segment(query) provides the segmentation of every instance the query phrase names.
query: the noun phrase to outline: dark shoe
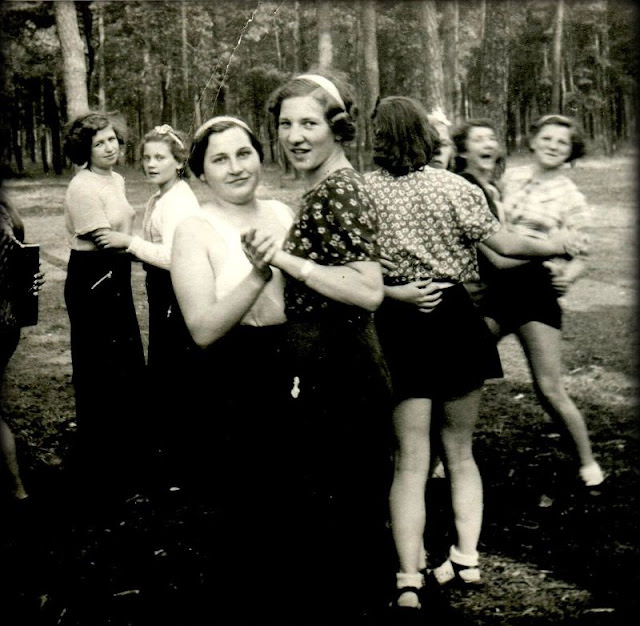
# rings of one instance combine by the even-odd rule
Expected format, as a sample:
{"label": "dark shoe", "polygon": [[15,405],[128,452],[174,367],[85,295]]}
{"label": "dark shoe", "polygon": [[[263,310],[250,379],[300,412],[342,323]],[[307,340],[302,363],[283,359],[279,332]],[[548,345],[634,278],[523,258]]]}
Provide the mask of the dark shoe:
{"label": "dark shoe", "polygon": [[[396,590],[394,598],[389,607],[390,617],[389,624],[395,626],[416,626],[424,621],[423,617],[421,599],[421,589],[411,586],[405,586]],[[415,594],[417,601],[417,606],[404,606],[398,605],[399,597],[406,593],[410,593]]]}

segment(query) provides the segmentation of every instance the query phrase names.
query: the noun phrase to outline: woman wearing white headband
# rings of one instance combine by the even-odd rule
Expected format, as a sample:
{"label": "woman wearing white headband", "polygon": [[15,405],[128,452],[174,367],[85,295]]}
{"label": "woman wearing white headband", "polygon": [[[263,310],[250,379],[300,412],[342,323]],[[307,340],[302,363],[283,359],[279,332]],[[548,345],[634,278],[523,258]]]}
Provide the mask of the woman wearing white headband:
{"label": "woman wearing white headband", "polygon": [[183,320],[172,286],[169,272],[173,237],[176,228],[181,220],[200,211],[198,200],[186,179],[189,175],[186,165],[188,154],[187,140],[182,133],[165,124],[155,127],[144,136],[140,144],[140,154],[144,172],[148,180],[157,186],[157,190],[148,200],[142,223],[142,236],[110,230],[99,233],[96,240],[102,248],[123,248],[142,262],[146,271],[146,287],[149,306],[148,357],[147,361],[150,385],[149,394],[152,403],[153,427],[148,435],[155,439],[155,445],[165,450],[173,438],[167,436],[181,407],[180,394],[175,391],[183,386],[177,377],[185,371],[183,365],[194,347]]}
{"label": "woman wearing white headband", "polygon": [[320,619],[328,619],[327,611],[351,623],[378,603],[385,583],[383,550],[386,541],[386,493],[389,487],[389,381],[373,324],[373,313],[384,296],[373,218],[373,207],[362,178],[345,156],[344,144],[354,139],[356,109],[350,88],[340,80],[317,74],[305,74],[292,79],[272,93],[270,106],[282,148],[293,167],[301,173],[307,190],[283,248],[260,230],[245,237],[247,251],[282,271],[286,277],[285,300],[288,321],[287,348],[290,370],[288,385],[291,430],[295,435],[288,454],[295,473],[291,501],[291,541],[304,548],[304,575],[287,581],[287,607],[318,611]]}
{"label": "woman wearing white headband", "polygon": [[[195,133],[188,165],[195,176],[206,185],[200,215],[184,219],[176,230],[172,252],[171,277],[184,318],[195,343],[202,348],[192,373],[193,379],[185,398],[190,412],[200,418],[190,429],[192,466],[188,468],[190,485],[201,479],[200,495],[211,498],[216,510],[211,527],[213,568],[212,590],[222,601],[213,603],[230,618],[240,607],[247,623],[258,623],[263,613],[250,620],[248,610],[265,610],[271,579],[248,591],[257,564],[272,562],[279,554],[275,540],[278,487],[277,466],[282,455],[275,448],[280,445],[279,391],[283,386],[279,381],[279,364],[285,321],[282,274],[278,269],[247,259],[241,247],[241,232],[258,228],[281,244],[294,217],[290,208],[278,201],[259,198],[255,195],[262,173],[263,148],[253,132],[241,119],[221,115],[205,122]],[[256,545],[255,534],[259,531],[267,538]],[[256,597],[264,593],[264,602]],[[252,602],[245,601],[249,592]]]}

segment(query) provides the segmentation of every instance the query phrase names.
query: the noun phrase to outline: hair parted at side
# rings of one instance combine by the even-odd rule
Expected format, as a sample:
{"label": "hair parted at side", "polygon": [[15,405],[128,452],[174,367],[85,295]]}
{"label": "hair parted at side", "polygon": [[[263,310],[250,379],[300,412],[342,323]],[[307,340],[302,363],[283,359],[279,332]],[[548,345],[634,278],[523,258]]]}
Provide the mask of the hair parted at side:
{"label": "hair parted at side", "polygon": [[181,168],[177,170],[179,178],[185,179],[189,177],[189,171],[187,167],[187,160],[189,156],[189,149],[187,140],[184,133],[174,129],[168,125],[157,126],[145,134],[139,145],[139,154],[141,158],[144,156],[144,148],[147,143],[152,142],[160,142],[166,144],[169,148],[171,153],[177,162],[181,164]]}
{"label": "hair parted at side", "polygon": [[215,118],[206,122],[195,132],[188,161],[188,165],[194,176],[199,177],[204,173],[204,159],[209,141],[209,137],[213,134],[222,132],[231,128],[239,128],[248,135],[251,144],[258,154],[261,164],[264,159],[264,152],[263,147],[260,141],[247,124],[239,117],[237,123],[234,119],[227,116],[221,116],[221,120],[212,122]]}
{"label": "hair parted at side", "polygon": [[71,162],[77,165],[83,165],[89,162],[93,137],[97,132],[110,126],[113,128],[120,145],[124,145],[127,138],[127,130],[126,123],[122,115],[117,112],[109,112],[91,111],[73,119],[66,129],[64,144],[64,152]]}
{"label": "hair parted at side", "polygon": [[[358,111],[353,90],[343,74],[335,71],[317,70],[311,70],[303,74],[297,74],[272,92],[267,101],[267,108],[272,116],[276,128],[278,128],[281,105],[286,98],[311,96],[320,103],[323,108],[326,120],[334,136],[342,143],[350,143],[356,136],[356,122]],[[316,75],[333,83],[343,103],[338,102],[332,94],[315,81],[305,77],[305,75]]]}
{"label": "hair parted at side", "polygon": [[542,129],[544,126],[553,125],[563,126],[569,128],[572,145],[571,152],[566,161],[570,162],[585,155],[585,144],[584,133],[581,127],[575,118],[570,117],[558,114],[548,114],[540,117],[531,124],[529,131],[529,140],[533,139]]}
{"label": "hair parted at side", "polygon": [[373,114],[374,144],[374,162],[394,176],[404,175],[428,165],[440,144],[438,131],[429,123],[426,110],[416,99],[403,96],[389,96],[380,100]]}

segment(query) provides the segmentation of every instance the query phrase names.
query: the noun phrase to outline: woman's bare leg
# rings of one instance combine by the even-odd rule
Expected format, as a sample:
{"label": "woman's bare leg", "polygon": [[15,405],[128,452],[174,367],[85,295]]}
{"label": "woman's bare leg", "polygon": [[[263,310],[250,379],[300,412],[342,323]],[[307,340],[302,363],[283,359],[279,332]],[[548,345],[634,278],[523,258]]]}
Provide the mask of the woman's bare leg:
{"label": "woman's bare leg", "polygon": [[14,497],[18,499],[26,499],[28,495],[23,484],[20,474],[14,437],[7,423],[0,417],[0,452],[8,471],[12,481],[12,489]]}
{"label": "woman's bare leg", "polygon": [[517,333],[527,357],[537,395],[543,407],[553,419],[563,424],[573,441],[581,466],[587,466],[595,462],[588,431],[584,418],[566,391],[563,381],[563,371],[561,349],[561,334],[560,330],[539,322],[529,322],[518,329]]}
{"label": "woman's bare leg", "polygon": [[[422,398],[404,400],[398,404],[394,411],[393,418],[396,440],[394,476],[390,492],[390,511],[393,537],[399,561],[399,580],[418,579],[421,565],[422,567],[423,539],[426,520],[425,489],[430,464],[430,436],[431,400]],[[403,604],[402,596],[397,603]]]}

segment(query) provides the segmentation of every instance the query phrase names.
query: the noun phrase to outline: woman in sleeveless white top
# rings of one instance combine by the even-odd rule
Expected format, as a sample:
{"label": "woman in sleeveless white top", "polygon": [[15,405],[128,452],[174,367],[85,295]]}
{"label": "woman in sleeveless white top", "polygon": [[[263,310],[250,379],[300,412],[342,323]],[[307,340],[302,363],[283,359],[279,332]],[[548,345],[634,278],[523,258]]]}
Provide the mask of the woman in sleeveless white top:
{"label": "woman in sleeveless white top", "polygon": [[[283,441],[286,435],[278,406],[283,406],[281,374],[284,370],[281,353],[285,324],[282,272],[263,263],[252,263],[243,251],[240,236],[255,229],[268,233],[269,240],[284,241],[294,215],[286,205],[274,200],[263,200],[256,197],[262,166],[262,146],[243,121],[225,116],[207,121],[195,134],[189,164],[194,175],[207,185],[208,198],[201,203],[201,215],[187,218],[176,229],[172,251],[171,274],[175,292],[188,328],[196,344],[201,347],[185,397],[185,416],[195,415],[198,422],[186,427],[190,447],[188,475],[190,486],[202,479],[201,497],[210,497],[215,513],[211,522],[212,559],[211,594],[219,594],[221,612],[247,606],[243,597],[234,594],[246,594],[246,585],[239,583],[257,562],[268,563],[277,558],[276,534],[283,525],[278,521],[278,494],[284,469]],[[261,607],[269,600],[268,583],[256,591],[265,594],[264,602],[256,601],[254,606]],[[253,537],[258,530],[269,540],[256,543]]]}

